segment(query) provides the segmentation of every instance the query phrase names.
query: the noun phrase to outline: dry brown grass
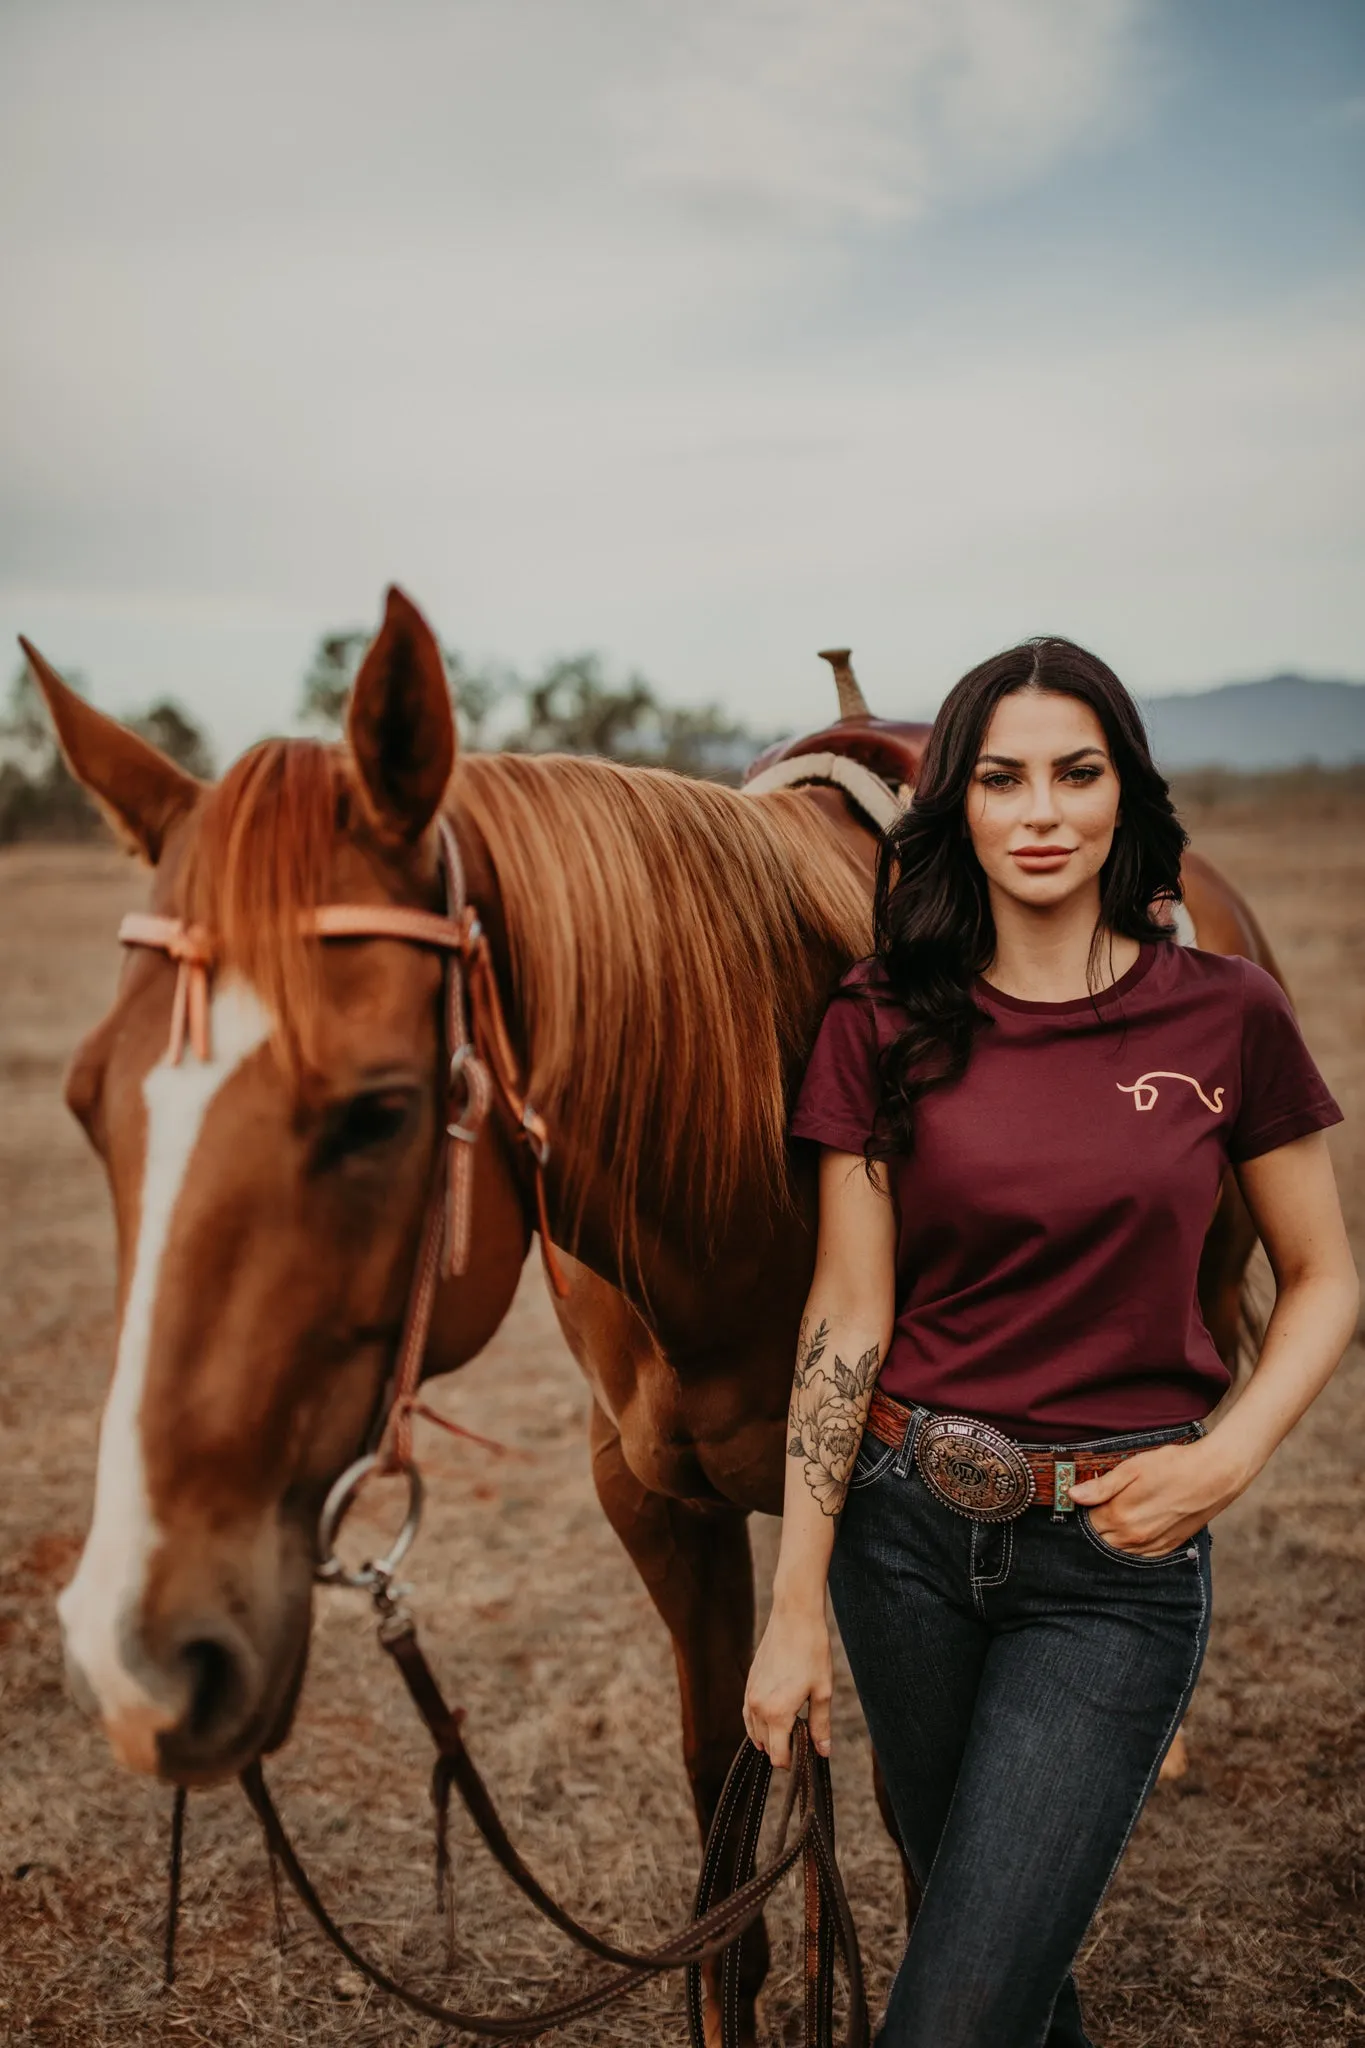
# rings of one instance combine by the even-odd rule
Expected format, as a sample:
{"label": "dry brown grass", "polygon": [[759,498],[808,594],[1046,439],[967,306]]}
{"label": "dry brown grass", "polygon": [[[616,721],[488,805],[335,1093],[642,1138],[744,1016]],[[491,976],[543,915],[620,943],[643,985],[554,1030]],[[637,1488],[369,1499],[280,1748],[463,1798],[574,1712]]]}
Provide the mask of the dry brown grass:
{"label": "dry brown grass", "polygon": [[[169,1995],[157,1987],[168,1795],[119,1773],[64,1695],[52,1605],[86,1525],[98,1409],[110,1353],[110,1231],[101,1179],[57,1099],[63,1059],[112,986],[116,915],[140,896],[136,873],[97,849],[33,849],[0,857],[0,1194],[7,1226],[0,1258],[0,1435],[6,1459],[0,1530],[0,2040],[90,2044],[435,2044],[442,2030],[409,2020],[353,1984],[295,1914],[285,1954],[276,1953],[269,1885],[252,1820],[234,1790],[192,1799],[180,1979]],[[1365,1355],[1360,1346],[1254,1491],[1219,1523],[1214,1643],[1190,1720],[1191,1775],[1153,1800],[1088,1941],[1082,1975],[1095,2038],[1111,2048],[1349,2048],[1365,2039],[1365,1798],[1362,1794],[1360,1444],[1365,1421]],[[696,1870],[696,1845],[680,1762],[671,1656],[662,1629],[593,1499],[584,1447],[587,1401],[532,1266],[500,1339],[442,1396],[453,1413],[525,1454],[499,1463],[468,1446],[431,1442],[432,1503],[414,1574],[426,1641],[452,1692],[469,1706],[472,1743],[530,1859],[581,1913],[624,1938],[643,1942],[682,1916]],[[438,1986],[441,1945],[430,1897],[424,1741],[357,1605],[331,1594],[319,1610],[314,1661],[296,1737],[271,1774],[309,1858],[375,1953]],[[1333,1141],[1356,1246],[1365,1245],[1365,800],[1351,780],[1186,791],[1197,842],[1247,889],[1276,945],[1319,1058],[1351,1119]],[[492,2006],[534,2003],[566,1954],[461,1834],[457,1997]],[[884,1990],[900,1940],[897,1868],[872,1806],[864,1735],[847,1678],[839,1689],[835,1763],[842,1853],[875,1991]],[[685,2039],[677,1985],[669,1982],[560,2038],[612,2048]],[[793,1898],[772,1915],[779,1953],[765,2012],[775,2042],[799,2038]],[[773,1558],[775,1526],[755,1529],[761,1581]]]}

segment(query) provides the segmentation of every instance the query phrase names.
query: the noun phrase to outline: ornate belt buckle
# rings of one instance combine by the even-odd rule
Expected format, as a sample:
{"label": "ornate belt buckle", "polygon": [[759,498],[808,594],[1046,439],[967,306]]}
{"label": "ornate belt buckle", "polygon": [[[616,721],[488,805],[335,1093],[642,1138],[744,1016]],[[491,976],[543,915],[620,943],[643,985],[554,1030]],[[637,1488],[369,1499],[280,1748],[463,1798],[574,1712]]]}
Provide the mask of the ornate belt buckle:
{"label": "ornate belt buckle", "polygon": [[971,1519],[990,1523],[1012,1520],[1032,1503],[1036,1490],[1033,1472],[1019,1447],[1003,1433],[970,1417],[950,1415],[936,1417],[922,1424],[916,1440],[915,1463],[926,1486],[945,1506]]}

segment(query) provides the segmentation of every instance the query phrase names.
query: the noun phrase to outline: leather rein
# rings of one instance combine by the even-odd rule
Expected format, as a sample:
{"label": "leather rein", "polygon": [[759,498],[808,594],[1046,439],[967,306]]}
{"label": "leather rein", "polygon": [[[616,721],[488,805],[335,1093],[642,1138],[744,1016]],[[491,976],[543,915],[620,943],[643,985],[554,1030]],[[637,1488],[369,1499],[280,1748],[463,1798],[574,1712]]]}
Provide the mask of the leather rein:
{"label": "leather rein", "polygon": [[[316,1575],[322,1582],[368,1589],[379,1616],[378,1640],[395,1663],[437,1749],[430,1787],[436,1824],[436,1897],[447,1913],[447,1947],[453,1939],[447,1817],[453,1787],[504,1873],[550,1922],[617,1973],[528,2014],[486,2015],[451,2008],[395,1980],[358,1950],[325,1908],[281,1821],[258,1759],[241,1774],[241,1783],[262,1827],[274,1874],[281,1869],[304,1906],[338,1952],[371,1983],[418,2013],[486,2039],[526,2040],[597,2011],[668,1968],[686,1969],[689,2034],[695,2048],[705,2048],[701,1965],[718,1958],[722,2048],[738,2048],[739,1940],[797,1860],[804,1865],[806,2038],[813,2048],[833,2048],[834,1950],[841,1954],[848,1983],[847,2048],[864,2048],[868,2024],[856,1934],[835,1857],[830,1771],[800,1721],[795,1725],[792,1774],[777,1852],[764,1872],[755,1867],[771,1772],[768,1756],[745,1741],[731,1766],[708,1838],[691,1922],[652,1950],[634,1951],[606,1941],[578,1922],[540,1885],[510,1840],[462,1737],[463,1710],[448,1707],[426,1659],[394,1578],[421,1520],[422,1485],[411,1442],[415,1413],[465,1437],[471,1434],[419,1401],[418,1392],[439,1282],[467,1272],[471,1245],[474,1148],[496,1095],[533,1157],[537,1225],[547,1278],[560,1299],[569,1293],[549,1232],[545,1180],[550,1151],[548,1127],[526,1094],[500,997],[487,936],[468,898],[458,843],[444,816],[437,829],[445,914],[393,904],[328,904],[306,915],[304,932],[326,942],[384,937],[436,950],[443,961],[441,1005],[446,1111],[399,1342],[369,1450],[335,1481],[320,1516]],[[132,912],[120,922],[120,942],[163,952],[178,965],[167,1058],[179,1064],[187,1043],[201,1062],[212,1058],[209,983],[216,959],[210,934],[176,918]],[[401,1473],[409,1484],[408,1519],[385,1557],[349,1571],[334,1554],[340,1523],[367,1479]],[[173,1982],[186,1799],[181,1787],[173,1810],[164,1975]],[[793,1804],[801,1809],[797,1832],[785,1841]]]}

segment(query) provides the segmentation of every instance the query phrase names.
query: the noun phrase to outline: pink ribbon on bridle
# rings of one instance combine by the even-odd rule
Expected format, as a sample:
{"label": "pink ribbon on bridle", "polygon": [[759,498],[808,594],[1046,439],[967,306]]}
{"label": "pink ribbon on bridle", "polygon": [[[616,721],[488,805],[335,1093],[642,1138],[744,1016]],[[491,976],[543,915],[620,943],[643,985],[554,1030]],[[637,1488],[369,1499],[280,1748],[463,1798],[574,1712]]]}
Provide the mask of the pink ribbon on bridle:
{"label": "pink ribbon on bridle", "polygon": [[201,925],[185,925],[178,919],[141,913],[128,913],[120,923],[119,938],[123,944],[142,946],[165,952],[177,965],[168,1050],[170,1064],[180,1064],[187,1036],[197,1059],[206,1063],[211,1055],[209,1028],[209,978],[216,959],[210,934]]}

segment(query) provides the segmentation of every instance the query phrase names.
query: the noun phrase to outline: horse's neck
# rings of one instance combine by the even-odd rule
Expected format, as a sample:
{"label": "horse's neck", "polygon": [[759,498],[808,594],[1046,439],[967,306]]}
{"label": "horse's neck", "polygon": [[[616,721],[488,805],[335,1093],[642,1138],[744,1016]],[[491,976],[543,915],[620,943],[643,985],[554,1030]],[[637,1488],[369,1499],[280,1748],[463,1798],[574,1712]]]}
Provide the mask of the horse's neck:
{"label": "horse's neck", "polygon": [[[731,1217],[717,1244],[703,1209],[707,1192],[676,1189],[650,1214],[650,1199],[664,1177],[645,1151],[636,1183],[642,1199],[631,1222],[638,1233],[636,1257],[620,1241],[616,1187],[610,1161],[598,1161],[590,1172],[576,1229],[566,1228],[578,1260],[627,1297],[655,1331],[672,1330],[691,1342],[704,1301],[706,1315],[745,1314],[753,1288],[795,1256],[798,1266],[809,1254],[804,1242],[813,1219],[808,1189],[797,1188],[795,1217],[790,1189],[742,1184],[736,1191]],[[513,1039],[528,1066],[532,1049],[512,965],[506,916],[492,852],[476,826],[457,814],[453,819],[465,864],[469,895],[488,931]],[[829,830],[832,855],[852,851],[871,879],[876,844],[834,789],[812,789],[806,798],[821,814]],[[552,1149],[547,1178],[552,1235],[556,1218],[566,1217],[560,1170],[578,1142],[570,1103],[560,1106],[561,1124],[551,1132]],[[532,1220],[529,1154],[515,1144],[513,1170],[520,1184],[528,1220]],[[835,979],[844,963],[831,952],[812,978],[823,989]],[[807,1024],[813,1034],[820,1004],[815,1000]]]}

